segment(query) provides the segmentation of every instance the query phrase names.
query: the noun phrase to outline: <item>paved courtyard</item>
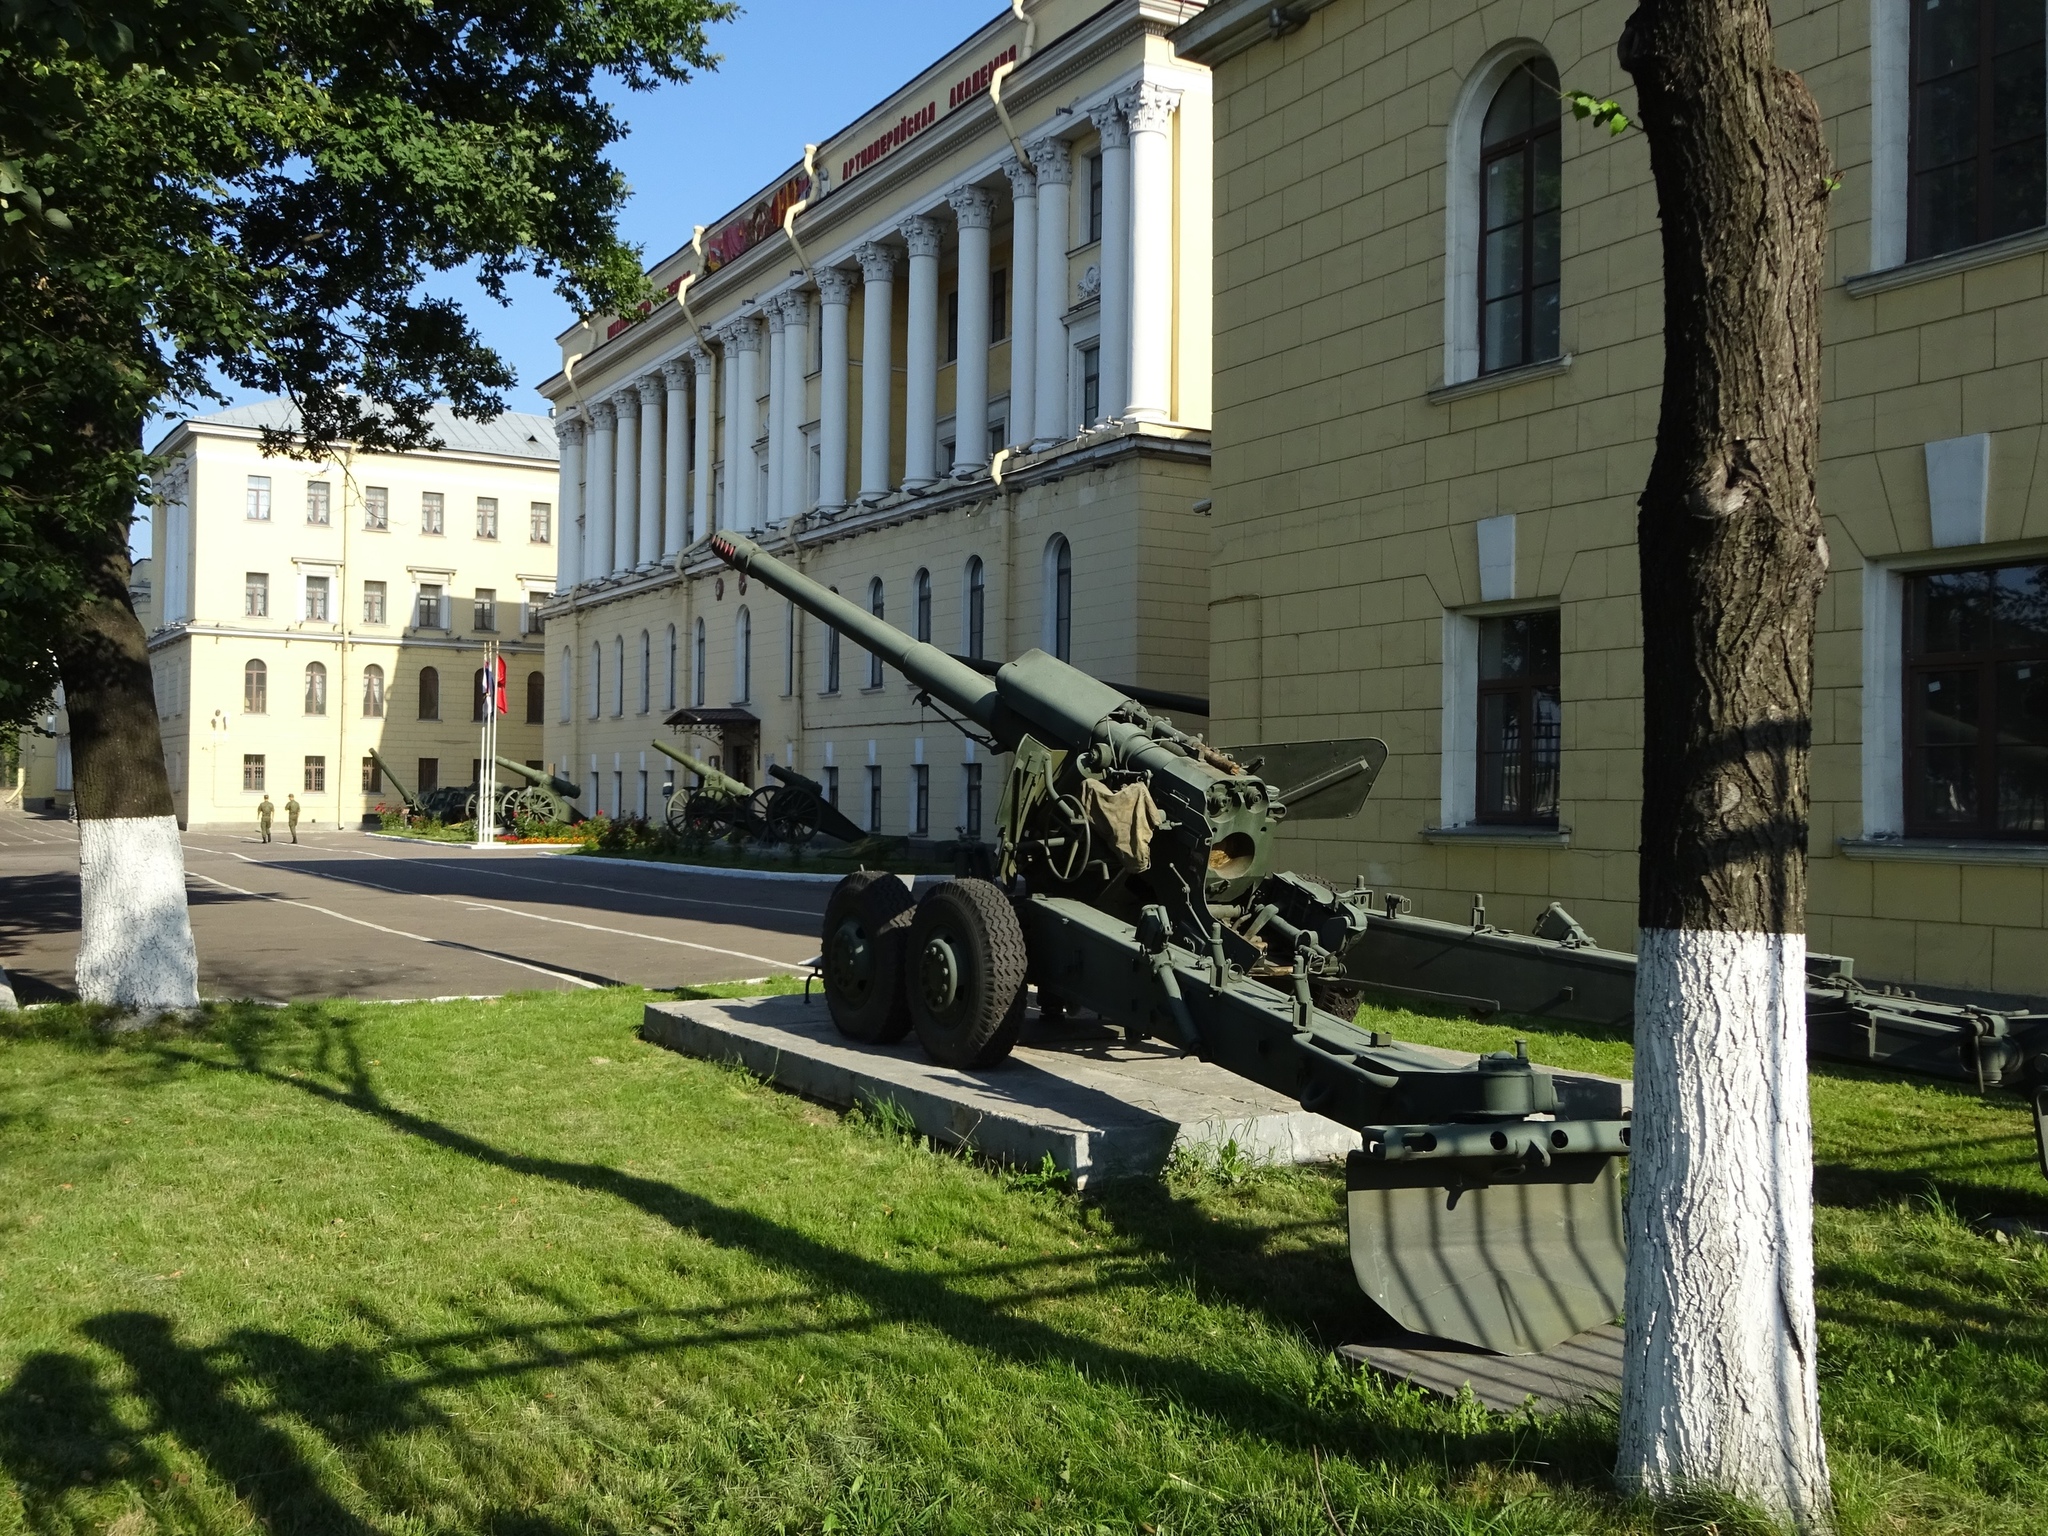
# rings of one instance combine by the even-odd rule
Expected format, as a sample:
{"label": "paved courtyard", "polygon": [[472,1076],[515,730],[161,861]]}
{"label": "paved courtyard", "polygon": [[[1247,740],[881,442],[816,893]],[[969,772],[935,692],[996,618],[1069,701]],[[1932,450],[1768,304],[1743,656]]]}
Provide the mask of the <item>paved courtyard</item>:
{"label": "paved courtyard", "polygon": [[[428,998],[628,983],[664,987],[755,977],[795,969],[817,952],[817,931],[830,885],[701,875],[523,851],[474,851],[380,839],[358,832],[302,831],[300,844],[258,842],[252,833],[194,832],[184,838],[202,995],[282,1001],[311,997]],[[70,997],[78,937],[77,830],[65,820],[0,813],[0,961],[24,1002]]]}

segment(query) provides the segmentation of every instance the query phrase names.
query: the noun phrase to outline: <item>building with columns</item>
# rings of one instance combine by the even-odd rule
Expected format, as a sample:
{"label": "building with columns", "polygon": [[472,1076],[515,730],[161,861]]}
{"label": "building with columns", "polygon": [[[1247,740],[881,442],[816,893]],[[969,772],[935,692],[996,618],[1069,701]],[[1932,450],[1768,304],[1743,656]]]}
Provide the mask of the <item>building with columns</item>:
{"label": "building with columns", "polygon": [[[1644,696],[1636,510],[1655,446],[1663,362],[1659,210],[1644,136],[1575,121],[1560,88],[1638,106],[1614,51],[1634,0],[1296,0],[1279,19],[1266,0],[1216,0],[1175,34],[1181,56],[1214,70],[1217,263],[1211,695],[1222,740],[1377,734],[1392,750],[1372,798],[1354,820],[1297,826],[1284,862],[1407,893],[1425,915],[1461,921],[1483,890],[1492,920],[1524,931],[1551,900],[1562,901],[1603,944],[1634,946]],[[1882,981],[2048,997],[2048,98],[2040,6],[2009,12],[1884,0],[1804,0],[1777,11],[1776,54],[1813,92],[1835,161],[1823,294],[1819,498],[1832,568],[1818,613],[1811,740],[1808,942]]]}
{"label": "building with columns", "polygon": [[562,335],[563,371],[547,383],[561,445],[562,560],[547,633],[554,700],[546,727],[546,757],[611,813],[659,815],[670,764],[649,746],[680,729],[685,747],[749,783],[780,762],[821,780],[855,821],[884,833],[949,840],[959,827],[990,838],[1000,777],[907,684],[773,595],[740,582],[705,546],[717,528],[743,530],[824,583],[948,650],[1001,662],[1038,646],[1109,679],[1201,696],[1207,688],[1210,128],[1207,73],[1176,59],[1165,34],[1199,7],[1177,0],[1036,0],[1022,20],[1005,11],[666,260],[649,274],[667,297],[644,316],[588,322]]}

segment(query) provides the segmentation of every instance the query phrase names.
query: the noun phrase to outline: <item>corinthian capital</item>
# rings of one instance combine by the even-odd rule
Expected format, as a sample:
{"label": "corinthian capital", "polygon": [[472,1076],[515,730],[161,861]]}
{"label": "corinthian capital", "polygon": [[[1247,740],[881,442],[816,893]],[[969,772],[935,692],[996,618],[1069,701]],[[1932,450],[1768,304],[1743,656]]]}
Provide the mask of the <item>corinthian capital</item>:
{"label": "corinthian capital", "polygon": [[843,268],[819,268],[815,273],[822,303],[828,306],[844,306],[850,303],[853,287],[852,274]]}
{"label": "corinthian capital", "polygon": [[558,444],[565,447],[582,445],[585,434],[585,422],[580,418],[573,415],[556,420],[556,433]]}
{"label": "corinthian capital", "polygon": [[1029,160],[1021,162],[1013,155],[1004,162],[1002,169],[1010,184],[1013,203],[1035,198],[1037,181]]}
{"label": "corinthian capital", "polygon": [[1167,131],[1172,114],[1176,110],[1182,95],[1182,91],[1147,81],[1141,82],[1121,97],[1132,133],[1154,132],[1163,133]]}
{"label": "corinthian capital", "polygon": [[636,379],[635,384],[643,409],[653,410],[658,407],[665,389],[664,383],[657,372],[651,372]]}
{"label": "corinthian capital", "polygon": [[958,227],[962,229],[986,229],[992,226],[994,217],[994,199],[988,191],[976,186],[962,186],[947,193],[948,200],[954,211]]}
{"label": "corinthian capital", "polygon": [[594,430],[600,432],[610,430],[615,426],[616,414],[613,403],[608,399],[600,399],[590,403],[588,413]]}
{"label": "corinthian capital", "polygon": [[864,283],[887,283],[893,281],[898,258],[894,248],[879,242],[869,242],[856,247],[855,256],[861,269]]}
{"label": "corinthian capital", "polygon": [[1041,185],[1055,184],[1066,185],[1072,182],[1072,152],[1070,144],[1066,140],[1056,137],[1048,137],[1033,142],[1027,146],[1037,183]]}
{"label": "corinthian capital", "polygon": [[938,224],[927,217],[917,216],[907,220],[898,228],[913,258],[938,256],[941,248],[941,233]]}
{"label": "corinthian capital", "polygon": [[1122,96],[1109,98],[1091,108],[1088,115],[1101,137],[1103,149],[1123,148],[1128,145],[1128,127],[1124,117]]}

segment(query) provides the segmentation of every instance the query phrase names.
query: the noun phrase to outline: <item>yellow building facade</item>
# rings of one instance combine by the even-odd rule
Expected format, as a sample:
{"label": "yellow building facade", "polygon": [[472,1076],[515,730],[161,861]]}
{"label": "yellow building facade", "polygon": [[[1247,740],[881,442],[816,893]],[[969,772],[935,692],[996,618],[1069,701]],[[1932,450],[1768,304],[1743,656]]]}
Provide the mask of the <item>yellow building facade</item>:
{"label": "yellow building facade", "polygon": [[[554,590],[558,521],[554,427],[547,417],[511,412],[479,425],[437,408],[431,423],[441,449],[402,454],[341,453],[317,462],[265,455],[261,430],[291,425],[289,404],[273,400],[184,421],[155,450],[166,462],[152,533],[149,653],[176,813],[186,827],[251,825],[265,795],[280,809],[295,795],[308,825],[357,826],[380,805],[400,805],[399,782],[408,789],[474,782],[481,732],[477,680],[492,642],[507,662],[510,713],[500,721],[500,756],[538,763],[547,702],[539,612]],[[369,756],[374,750],[397,777],[395,784]]]}
{"label": "yellow building facade", "polygon": [[[1283,8],[1222,0],[1175,33],[1181,55],[1213,70],[1216,183],[1214,511],[1211,691],[1221,740],[1377,734],[1392,748],[1378,791],[1355,822],[1301,828],[1292,862],[1411,893],[1430,916],[1461,918],[1482,890],[1495,920],[1522,926],[1560,899],[1607,945],[1634,942],[1642,692],[1635,507],[1653,453],[1662,361],[1658,209],[1642,135],[1595,130],[1561,110],[1558,88],[1634,102],[1613,52],[1630,4],[1305,0]],[[1832,558],[1816,653],[1810,939],[1875,977],[2028,996],[2048,993],[2048,433],[2048,177],[2043,176],[2041,18],[1995,38],[1974,5],[1913,7],[1907,0],[1800,0],[1775,8],[1780,61],[1803,75],[1820,105],[1838,171],[1825,289],[1821,501]]]}
{"label": "yellow building facade", "polygon": [[1207,671],[1210,133],[1206,72],[1176,59],[1165,34],[1194,8],[1174,0],[1039,0],[1023,21],[1006,12],[939,59],[650,271],[669,298],[636,325],[600,321],[563,335],[564,372],[546,384],[562,440],[563,561],[549,621],[548,760],[606,813],[659,816],[673,769],[651,742],[668,740],[753,784],[779,763],[819,779],[856,823],[891,835],[992,837],[1001,776],[907,687],[774,595],[744,586],[705,547],[713,529],[743,530],[824,583],[945,649],[1003,662],[1035,645],[1115,680],[1201,696]]}

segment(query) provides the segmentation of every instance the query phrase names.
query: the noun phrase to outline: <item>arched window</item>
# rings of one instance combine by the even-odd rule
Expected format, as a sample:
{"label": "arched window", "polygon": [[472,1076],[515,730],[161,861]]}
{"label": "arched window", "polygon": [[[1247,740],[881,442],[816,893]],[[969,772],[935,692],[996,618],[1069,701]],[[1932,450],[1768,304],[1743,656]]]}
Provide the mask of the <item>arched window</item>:
{"label": "arched window", "polygon": [[1481,205],[1479,271],[1481,373],[1552,359],[1559,353],[1559,314],[1561,147],[1558,77],[1551,61],[1541,56],[1524,61],[1497,90],[1485,116],[1481,138]]}
{"label": "arched window", "polygon": [[749,609],[743,605],[737,611],[735,627],[734,689],[734,704],[744,704],[751,700],[751,621]]}
{"label": "arched window", "polygon": [[244,709],[246,713],[257,714],[267,713],[267,666],[261,659],[251,659],[245,664],[244,677]]}
{"label": "arched window", "polygon": [[593,641],[591,653],[590,696],[590,718],[594,720],[600,717],[602,706],[602,641]]}
{"label": "arched window", "polygon": [[[871,578],[868,593],[868,607],[871,614],[879,620],[885,616],[885,602],[884,585],[880,577]],[[883,661],[879,654],[871,652],[868,657],[867,686],[871,688],[880,688],[884,681]]]}
{"label": "arched window", "polygon": [[545,690],[545,680],[543,671],[533,670],[527,679],[525,723],[540,724],[544,722]]}
{"label": "arched window", "polygon": [[474,722],[482,722],[486,717],[486,708],[490,692],[486,679],[487,671],[483,668],[477,668],[473,676],[472,697],[472,718]]}
{"label": "arched window", "polygon": [[963,618],[963,648],[966,655],[978,659],[984,656],[985,632],[985,568],[980,556],[971,556],[966,567],[964,585]]}
{"label": "arched window", "polygon": [[430,666],[422,668],[419,675],[418,718],[422,720],[440,720],[440,682],[437,669]]}
{"label": "arched window", "polygon": [[625,710],[626,686],[626,653],[624,636],[615,636],[614,654],[613,717],[623,717]]}
{"label": "arched window", "polygon": [[571,718],[573,703],[573,653],[571,648],[565,645],[561,650],[559,686],[559,720],[566,724]]}
{"label": "arched window", "polygon": [[695,623],[693,641],[693,659],[692,706],[702,708],[706,701],[706,622],[700,618]]}
{"label": "arched window", "polygon": [[652,664],[651,639],[649,632],[643,629],[640,639],[640,670],[638,712],[643,715],[650,711],[652,694],[651,684]]}
{"label": "arched window", "polygon": [[362,711],[365,718],[382,718],[385,713],[385,676],[383,668],[375,663],[365,667],[363,677],[364,687]]}
{"label": "arched window", "polygon": [[1072,606],[1072,565],[1070,544],[1064,535],[1055,534],[1047,544],[1045,556],[1044,648],[1063,661],[1071,660]]}
{"label": "arched window", "polygon": [[667,654],[665,708],[672,710],[677,706],[678,641],[676,627],[671,623],[666,630]]}
{"label": "arched window", "polygon": [[310,716],[325,716],[327,709],[327,670],[323,662],[314,661],[307,664],[304,675],[304,713]]}
{"label": "arched window", "polygon": [[932,640],[932,598],[930,572],[921,567],[915,574],[913,599],[915,639],[928,643]]}
{"label": "arched window", "polygon": [[1484,55],[1466,78],[1452,116],[1447,142],[1444,384],[1464,383],[1487,373],[1554,359],[1560,355],[1561,113],[1556,68],[1533,39],[1516,39],[1500,44]]}

